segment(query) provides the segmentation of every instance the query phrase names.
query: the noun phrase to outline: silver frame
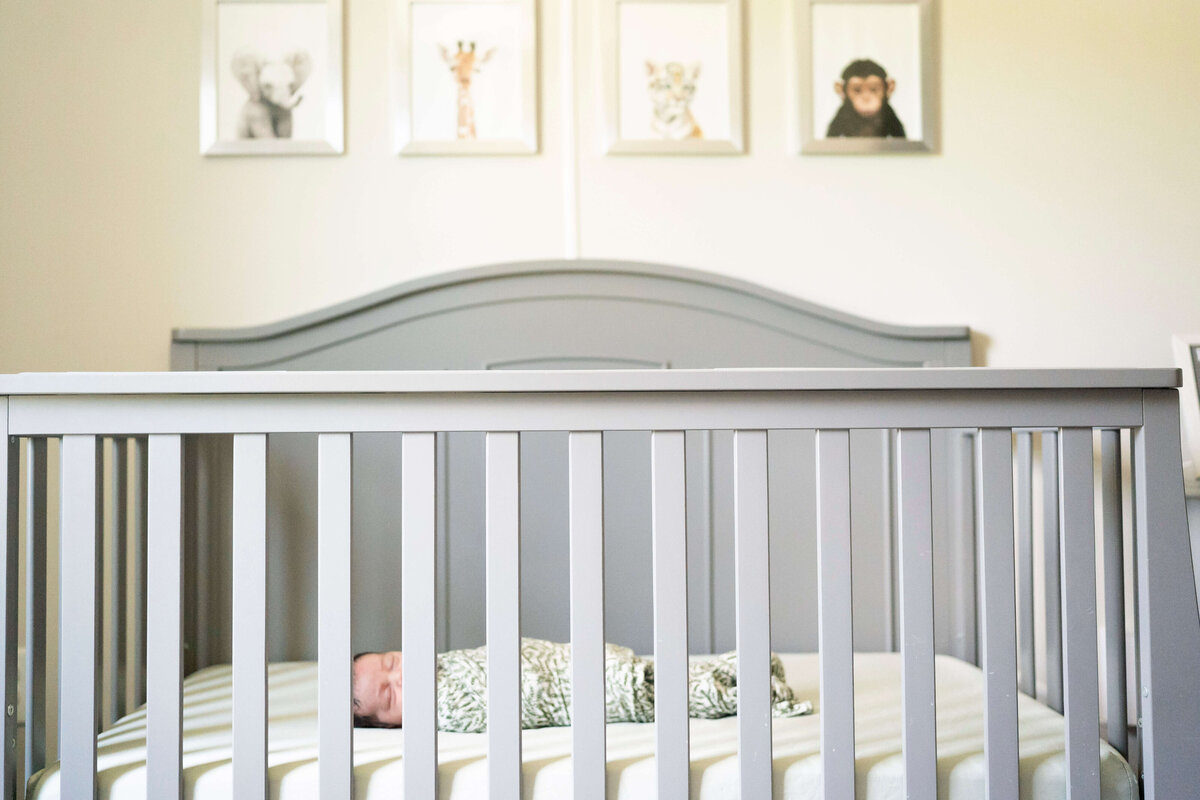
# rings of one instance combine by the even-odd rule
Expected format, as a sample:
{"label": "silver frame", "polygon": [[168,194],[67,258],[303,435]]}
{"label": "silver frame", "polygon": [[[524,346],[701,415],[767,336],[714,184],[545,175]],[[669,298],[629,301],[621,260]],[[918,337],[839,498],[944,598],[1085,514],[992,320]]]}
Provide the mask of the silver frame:
{"label": "silver frame", "polygon": [[[609,154],[655,155],[734,155],[745,153],[745,145],[742,0],[603,0],[599,5],[599,67],[603,82],[603,115],[604,125],[603,152]],[[687,4],[710,3],[723,5],[727,8],[728,25],[730,138],[725,140],[669,141],[623,139],[620,135],[620,86],[619,63],[620,34],[617,19],[620,5],[646,2]]]}
{"label": "silver frame", "polygon": [[[939,148],[940,84],[936,0],[792,0],[795,19],[796,78],[793,149],[802,154],[937,153]],[[922,80],[922,126],[924,138],[920,140],[905,140],[874,138],[853,138],[827,139],[814,136],[812,45],[812,7],[819,4],[886,4],[890,3],[920,6],[920,41]]]}
{"label": "silver frame", "polygon": [[[397,155],[530,155],[539,153],[538,42],[538,20],[535,0],[390,0],[392,55],[392,86],[394,117],[394,148]],[[522,134],[520,138],[477,141],[454,141],[420,140],[413,137],[412,85],[411,8],[418,4],[467,4],[487,3],[518,6],[522,15]]]}
{"label": "silver frame", "polygon": [[[344,120],[343,9],[342,0],[202,0],[201,84],[200,89],[200,154],[208,156],[241,155],[321,155],[340,154],[344,152]],[[217,19],[218,5],[240,2],[265,2],[285,4],[318,3],[326,6],[328,14],[328,61],[329,69],[325,137],[318,140],[223,140],[219,138],[217,90],[220,66],[217,60]]]}

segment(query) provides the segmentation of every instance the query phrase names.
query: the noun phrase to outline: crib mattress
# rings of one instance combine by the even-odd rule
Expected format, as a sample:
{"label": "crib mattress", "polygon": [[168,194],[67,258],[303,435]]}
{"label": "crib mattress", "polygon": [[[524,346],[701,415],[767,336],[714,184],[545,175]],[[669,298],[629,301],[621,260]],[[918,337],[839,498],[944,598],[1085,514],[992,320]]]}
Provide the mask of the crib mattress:
{"label": "crib mattress", "polygon": [[[856,796],[873,800],[903,798],[900,660],[897,653],[855,654]],[[280,800],[317,800],[316,664],[307,662],[269,666],[270,740],[268,762],[271,797]],[[976,667],[950,657],[936,658],[939,797],[966,800],[984,796],[983,727],[983,673]],[[184,795],[199,800],[231,797],[231,670],[226,664],[199,671],[184,681]],[[773,721],[775,799],[796,800],[820,797],[818,661],[814,654],[782,654],[789,682],[800,698],[813,700],[817,715]],[[1064,797],[1063,717],[1023,694],[1019,698],[1021,797],[1038,800]],[[705,800],[737,798],[737,719],[691,720],[691,797]],[[100,800],[145,798],[145,709],[129,714],[99,737]],[[638,800],[655,797],[654,725],[650,724],[615,724],[607,726],[609,799]],[[523,732],[524,798],[555,800],[571,795],[570,728],[550,728]],[[356,800],[402,797],[403,730],[356,730],[354,766]],[[440,797],[452,800],[486,797],[486,738],[485,734],[439,734]],[[1134,800],[1138,795],[1134,773],[1120,755],[1103,743],[1101,750],[1102,797],[1106,800]],[[32,778],[29,796],[41,800],[59,798],[58,767],[50,767]]]}

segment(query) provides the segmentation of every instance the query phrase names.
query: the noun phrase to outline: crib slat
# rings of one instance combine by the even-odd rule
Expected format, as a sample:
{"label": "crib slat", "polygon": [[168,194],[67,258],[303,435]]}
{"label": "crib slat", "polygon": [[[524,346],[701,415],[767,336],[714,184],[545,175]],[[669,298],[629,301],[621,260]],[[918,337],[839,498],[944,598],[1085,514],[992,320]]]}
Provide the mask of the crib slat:
{"label": "crib slat", "polygon": [[1130,430],[1128,441],[1130,451],[1129,492],[1131,508],[1130,525],[1131,550],[1130,554],[1131,578],[1131,608],[1135,646],[1132,682],[1134,688],[1135,716],[1138,731],[1131,744],[1129,756],[1130,765],[1144,781],[1144,735],[1140,735],[1144,727],[1144,698],[1141,691],[1144,685],[1142,681],[1142,634],[1143,624],[1141,610],[1141,580],[1139,546],[1141,525],[1139,496],[1138,441],[1134,430]]}
{"label": "crib slat", "polygon": [[1065,428],[1060,433],[1060,505],[1063,530],[1064,617],[1073,622],[1064,632],[1067,797],[1071,800],[1100,798],[1099,765],[1099,727],[1096,614],[1094,492],[1093,477],[1093,434],[1091,428]]}
{"label": "crib slat", "polygon": [[983,667],[985,675],[985,753],[988,800],[1018,800],[1018,767],[1017,686],[1014,581],[1012,446],[1010,429],[982,429],[980,433],[978,465],[982,554],[981,573]]}
{"label": "crib slat", "polygon": [[575,798],[601,800],[606,796],[605,781],[606,753],[605,730],[604,576],[603,485],[602,469],[603,441],[601,432],[571,432],[569,438],[570,601],[572,653],[572,755]]}
{"label": "crib slat", "polygon": [[134,564],[132,578],[133,583],[132,590],[135,605],[133,611],[133,635],[134,649],[131,667],[131,680],[133,691],[131,704],[136,708],[146,702],[146,673],[147,656],[146,637],[148,572],[147,567],[148,537],[148,438],[134,438],[132,460],[134,473],[132,479],[134,498],[132,506],[133,518],[133,528]]}
{"label": "crib slat", "polygon": [[521,798],[521,624],[520,433],[487,433],[486,442],[487,605],[487,783],[491,798]]}
{"label": "crib slat", "polygon": [[772,735],[770,676],[770,657],[767,436],[766,431],[738,430],[734,436],[735,480],[735,532],[739,758],[741,797],[766,797],[772,796]]}
{"label": "crib slat", "polygon": [[1035,652],[1034,647],[1034,576],[1032,478],[1032,432],[1020,432],[1016,434],[1017,452],[1016,518],[1018,555],[1017,560],[1018,585],[1017,590],[1018,618],[1018,630],[1019,690],[1031,696],[1036,696]]}
{"label": "crib slat", "polygon": [[104,716],[104,691],[103,682],[106,666],[103,621],[105,617],[105,549],[104,545],[105,519],[104,515],[106,478],[105,471],[105,448],[106,438],[97,436],[95,452],[95,522],[96,538],[95,585],[97,589],[96,604],[96,670],[94,676],[96,704],[94,719],[95,730],[99,732],[102,728]]}
{"label": "crib slat", "polygon": [[854,690],[853,667],[852,562],[850,495],[849,432],[844,430],[819,430],[817,436],[818,518],[818,560],[821,758],[825,800],[854,798]]}
{"label": "crib slat", "polygon": [[112,651],[111,678],[107,686],[110,713],[108,720],[109,726],[126,713],[125,703],[127,610],[126,605],[126,537],[128,518],[126,498],[128,485],[127,477],[128,471],[127,440],[115,437],[112,441],[112,468],[109,498],[109,509],[112,533],[108,549],[108,559],[112,565],[111,590],[111,608],[107,616],[107,641],[111,643]]}
{"label": "crib slat", "polygon": [[70,679],[62,681],[60,688],[60,736],[62,796],[76,798],[92,798],[96,792],[96,706],[97,634],[96,533],[96,437],[84,435],[63,436],[61,452],[60,579],[61,594],[60,651],[61,664],[70,666]]}
{"label": "crib slat", "polygon": [[3,535],[3,560],[4,591],[0,596],[1,611],[4,629],[0,647],[0,688],[4,693],[5,710],[0,740],[2,768],[0,795],[4,800],[13,800],[16,796],[16,771],[18,756],[15,747],[5,746],[16,737],[17,672],[18,552],[20,535],[19,522],[19,439],[8,436],[8,398],[0,398],[0,441],[4,445],[0,464],[0,531]]}
{"label": "crib slat", "polygon": [[47,566],[47,445],[46,439],[30,439],[27,444],[27,477],[26,514],[27,548],[26,553],[26,656],[25,689],[26,708],[25,721],[25,776],[31,776],[46,765],[46,642],[47,620],[46,606]]}
{"label": "crib slat", "polygon": [[685,476],[685,434],[681,431],[652,433],[653,557],[654,586],[656,758],[659,800],[686,800],[689,796],[688,642],[686,503]]}
{"label": "crib slat", "polygon": [[266,753],[267,747],[266,592],[267,571],[266,512],[267,437],[261,434],[237,434],[233,443],[233,530],[232,534],[233,606],[233,792],[236,797],[251,800],[265,800],[267,789]]}
{"label": "crib slat", "polygon": [[1059,513],[1059,448],[1057,431],[1044,431],[1042,435],[1043,534],[1044,554],[1046,657],[1046,704],[1061,713],[1063,709],[1063,685],[1061,591],[1061,564],[1060,557],[1061,535]]}
{"label": "crib slat", "polygon": [[405,433],[402,438],[402,634],[403,666],[402,701],[404,732],[404,797],[437,797],[436,620],[434,610],[436,606],[436,433]]}
{"label": "crib slat", "polygon": [[488,656],[488,767],[489,798],[521,798],[520,642],[519,517],[519,434],[512,432],[489,432],[486,436],[486,621]]}
{"label": "crib slat", "polygon": [[904,430],[899,433],[900,482],[899,493],[900,548],[901,567],[900,578],[904,736],[903,749],[905,764],[905,796],[912,798],[933,798],[937,795],[932,528],[932,502],[930,432],[926,430]]}
{"label": "crib slat", "polygon": [[1103,558],[1104,564],[1107,697],[1107,741],[1123,755],[1128,755],[1127,680],[1125,637],[1125,617],[1123,517],[1121,477],[1121,443],[1119,430],[1105,430],[1101,432]]}
{"label": "crib slat", "polygon": [[[147,606],[147,786],[148,796],[159,798],[182,798],[182,589],[183,566],[182,547],[181,436],[163,434],[150,436],[148,446],[148,594],[154,599]],[[64,663],[70,663],[64,653]]]}
{"label": "crib slat", "polygon": [[350,434],[328,433],[318,435],[318,724],[319,796],[324,800],[349,800],[353,792],[352,756],[353,752],[351,619],[352,447]]}

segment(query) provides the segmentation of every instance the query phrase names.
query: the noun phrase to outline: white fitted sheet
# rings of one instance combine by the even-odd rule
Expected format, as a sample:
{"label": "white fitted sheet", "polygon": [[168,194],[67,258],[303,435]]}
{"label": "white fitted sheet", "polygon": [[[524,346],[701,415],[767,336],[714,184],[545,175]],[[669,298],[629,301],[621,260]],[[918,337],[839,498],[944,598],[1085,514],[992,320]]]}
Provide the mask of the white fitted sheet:
{"label": "white fitted sheet", "polygon": [[[902,798],[900,657],[896,653],[855,655],[856,779],[858,797],[872,800]],[[316,725],[316,664],[307,662],[269,666],[270,737],[268,763],[271,797],[281,800],[317,800]],[[983,729],[983,674],[978,668],[953,658],[937,657],[938,797],[971,800],[984,796]],[[231,672],[227,664],[204,669],[186,679],[184,694],[184,794],[196,800],[231,798]],[[1019,695],[1021,797],[1040,800],[1064,797],[1063,717],[1029,697]],[[774,798],[806,800],[819,797],[819,706],[813,716],[774,720]],[[691,721],[691,797],[705,800],[737,798],[736,718]],[[99,736],[100,800],[145,798],[145,712],[139,709]],[[653,724],[616,724],[608,726],[609,800],[655,797],[654,728]],[[549,728],[523,732],[525,799],[556,800],[571,796],[570,728]],[[402,730],[357,730],[355,736],[355,798],[361,800],[402,797]],[[486,738],[485,734],[439,734],[440,798],[453,800],[486,797]],[[1138,794],[1134,774],[1121,756],[1102,743],[1101,768],[1102,795],[1105,800],[1134,800]],[[788,680],[800,698],[819,704],[817,657],[813,654],[782,654]],[[60,796],[56,765],[33,777],[30,798],[53,800]]]}

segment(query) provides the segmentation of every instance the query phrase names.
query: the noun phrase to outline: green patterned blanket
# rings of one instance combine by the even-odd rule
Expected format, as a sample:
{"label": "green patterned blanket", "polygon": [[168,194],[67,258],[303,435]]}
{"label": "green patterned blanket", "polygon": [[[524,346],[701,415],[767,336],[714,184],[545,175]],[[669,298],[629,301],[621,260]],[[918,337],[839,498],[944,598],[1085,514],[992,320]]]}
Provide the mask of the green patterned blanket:
{"label": "green patterned blanket", "polygon": [[[521,708],[523,729],[571,725],[570,645],[525,638],[521,648],[522,686]],[[486,730],[487,647],[452,651],[437,656],[438,729],[453,732],[482,732]],[[654,718],[654,660],[636,655],[629,648],[606,644],[606,722],[652,722]],[[689,667],[688,698],[690,717],[713,719],[737,714],[737,684],[736,651],[692,660]],[[772,711],[775,717],[793,717],[812,713],[811,702],[796,700],[786,681],[781,661],[772,653],[771,660]]]}

